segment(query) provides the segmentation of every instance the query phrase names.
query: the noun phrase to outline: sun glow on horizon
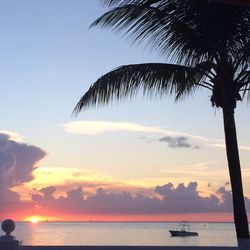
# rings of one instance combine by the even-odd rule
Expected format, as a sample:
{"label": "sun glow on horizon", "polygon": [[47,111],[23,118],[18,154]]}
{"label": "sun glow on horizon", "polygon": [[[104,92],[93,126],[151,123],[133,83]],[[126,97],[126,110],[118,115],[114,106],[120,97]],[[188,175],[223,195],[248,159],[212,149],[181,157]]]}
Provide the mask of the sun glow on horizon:
{"label": "sun glow on horizon", "polygon": [[26,221],[30,222],[34,224],[38,223],[45,220],[46,219],[44,219],[39,216],[33,216],[26,218]]}
{"label": "sun glow on horizon", "polygon": [[128,222],[135,221],[164,222],[162,221],[171,222],[177,222],[185,220],[192,222],[204,222],[202,221],[211,222],[233,222],[233,213],[202,213],[180,214],[144,214],[122,215],[96,214],[90,214],[81,216],[72,214],[65,213],[56,216],[58,217],[50,217],[51,219],[49,220],[44,217],[40,216],[31,216],[26,218],[25,221],[27,221],[34,225],[39,223],[46,222],[51,222],[80,221],[89,222],[89,221],[93,222],[98,221],[108,222],[115,221],[124,221]]}
{"label": "sun glow on horizon", "polygon": [[40,219],[37,217],[32,217],[31,219],[31,223],[35,223],[33,224],[40,222]]}

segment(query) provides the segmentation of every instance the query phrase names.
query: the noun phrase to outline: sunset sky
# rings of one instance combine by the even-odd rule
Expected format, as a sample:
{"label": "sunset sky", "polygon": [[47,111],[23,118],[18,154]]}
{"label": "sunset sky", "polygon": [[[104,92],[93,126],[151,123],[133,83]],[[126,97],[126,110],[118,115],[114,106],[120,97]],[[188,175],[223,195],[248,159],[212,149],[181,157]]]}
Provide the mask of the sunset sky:
{"label": "sunset sky", "polygon": [[[98,0],[9,0],[0,2],[0,80],[2,88],[0,102],[0,219],[29,220],[34,216],[44,220],[155,220],[232,221],[232,205],[229,178],[225,153],[223,127],[221,110],[212,108],[209,99],[212,94],[204,90],[177,103],[169,96],[150,100],[139,95],[134,99],[95,109],[90,109],[81,113],[77,117],[72,114],[74,107],[89,86],[102,75],[121,65],[150,62],[166,62],[167,58],[161,56],[142,45],[132,45],[130,40],[118,33],[98,28],[89,29],[90,24],[106,10]],[[237,128],[247,209],[250,214],[250,161],[249,104],[245,101],[237,105],[236,116]]]}

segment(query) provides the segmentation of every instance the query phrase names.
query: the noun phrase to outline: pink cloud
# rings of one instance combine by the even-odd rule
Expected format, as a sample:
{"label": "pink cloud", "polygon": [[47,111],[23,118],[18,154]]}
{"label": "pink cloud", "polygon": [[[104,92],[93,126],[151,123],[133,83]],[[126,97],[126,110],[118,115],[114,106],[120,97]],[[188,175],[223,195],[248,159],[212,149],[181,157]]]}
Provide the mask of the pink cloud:
{"label": "pink cloud", "polygon": [[[197,182],[191,182],[186,186],[182,183],[175,188],[172,183],[161,186],[157,186],[155,189],[155,197],[150,197],[140,194],[134,196],[127,192],[114,193],[114,192],[105,190],[101,188],[97,189],[95,194],[85,197],[84,190],[80,187],[67,191],[66,196],[61,196],[56,199],[53,195],[57,189],[54,187],[49,187],[40,190],[40,194],[33,195],[31,200],[45,210],[65,212],[81,214],[95,214],[118,215],[149,214],[155,215],[158,214],[168,214],[199,213],[228,213],[232,212],[232,201],[231,192],[222,187],[217,190],[217,194],[221,197],[220,199],[215,195],[211,195],[207,197],[201,197],[197,189],[198,185]],[[246,198],[247,209],[250,211],[250,203],[248,198]],[[160,194],[160,199],[156,196]]]}

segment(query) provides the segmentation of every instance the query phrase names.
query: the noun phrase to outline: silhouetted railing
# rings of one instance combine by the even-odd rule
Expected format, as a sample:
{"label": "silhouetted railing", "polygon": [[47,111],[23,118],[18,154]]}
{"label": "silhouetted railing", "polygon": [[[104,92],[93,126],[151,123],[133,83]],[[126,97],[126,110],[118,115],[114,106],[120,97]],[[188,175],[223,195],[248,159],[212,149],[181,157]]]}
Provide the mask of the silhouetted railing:
{"label": "silhouetted railing", "polygon": [[19,248],[19,250],[238,250],[238,247],[209,247],[205,246],[199,247],[195,247],[187,246],[189,247],[181,246],[167,246],[169,247],[161,246],[24,246]]}

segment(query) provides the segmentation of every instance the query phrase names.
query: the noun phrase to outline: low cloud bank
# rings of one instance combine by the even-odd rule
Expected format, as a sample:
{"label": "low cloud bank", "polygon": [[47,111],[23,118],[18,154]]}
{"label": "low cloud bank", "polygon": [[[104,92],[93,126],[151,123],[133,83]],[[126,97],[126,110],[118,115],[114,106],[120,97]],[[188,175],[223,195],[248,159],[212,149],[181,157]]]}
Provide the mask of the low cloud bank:
{"label": "low cloud bank", "polygon": [[[155,191],[156,197],[150,197],[140,194],[133,196],[128,192],[116,193],[107,191],[101,188],[97,189],[95,194],[90,196],[85,197],[83,188],[81,187],[69,190],[66,195],[55,198],[53,194],[56,192],[56,187],[51,186],[40,190],[40,194],[36,194],[32,195],[32,200],[43,210],[74,213],[81,214],[95,214],[120,215],[124,214],[128,215],[139,214],[168,214],[199,213],[228,213],[232,212],[232,196],[231,191],[226,190],[226,186],[220,188],[216,191],[216,195],[211,195],[207,197],[201,197],[197,189],[198,185],[197,182],[191,182],[186,186],[182,183],[176,187],[171,183],[161,186],[156,186]],[[246,203],[248,211],[250,211],[250,200],[246,197]]]}
{"label": "low cloud bank", "polygon": [[[43,158],[46,154],[41,148],[23,143],[11,137],[11,135],[0,132],[0,202],[1,218],[9,214],[14,215],[17,213],[21,214],[42,213],[85,215],[89,214],[112,215],[148,215],[198,213],[232,213],[232,194],[228,187],[229,183],[219,188],[212,194],[206,197],[200,195],[197,182],[191,182],[186,185],[182,183],[175,186],[171,182],[161,186],[157,186],[152,190],[151,195],[139,193],[135,194],[130,191],[124,185],[124,191],[117,190],[100,187],[92,195],[81,187],[67,188],[65,194],[58,197],[54,195],[59,187],[51,186],[32,191],[30,202],[22,202],[18,193],[11,190],[14,187],[30,181],[34,179],[33,172],[36,167],[36,163]],[[171,143],[178,147],[191,147],[192,145],[187,141],[182,139],[172,142],[165,138],[164,141]],[[250,212],[250,199],[245,197],[247,211]]]}

